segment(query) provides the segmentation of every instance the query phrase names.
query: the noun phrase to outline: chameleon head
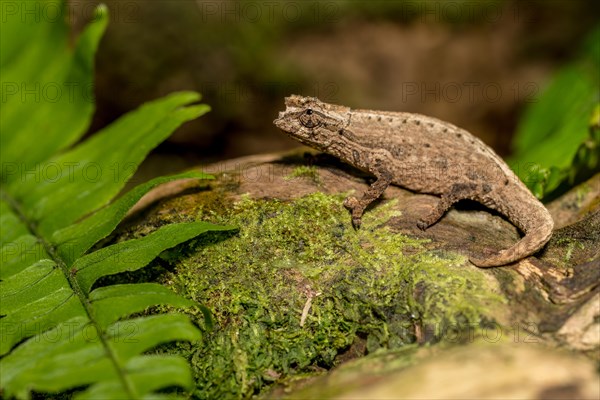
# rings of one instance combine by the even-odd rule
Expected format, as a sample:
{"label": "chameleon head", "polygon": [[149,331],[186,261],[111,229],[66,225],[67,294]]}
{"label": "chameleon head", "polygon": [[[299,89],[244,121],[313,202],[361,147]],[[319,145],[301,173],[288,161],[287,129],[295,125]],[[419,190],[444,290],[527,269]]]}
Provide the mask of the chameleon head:
{"label": "chameleon head", "polygon": [[274,120],[274,124],[279,128],[297,140],[311,147],[324,150],[331,145],[339,131],[347,125],[349,118],[349,114],[350,108],[326,103],[322,102],[314,97],[305,97],[296,95],[292,95],[285,99],[286,110],[279,113],[279,117]]}

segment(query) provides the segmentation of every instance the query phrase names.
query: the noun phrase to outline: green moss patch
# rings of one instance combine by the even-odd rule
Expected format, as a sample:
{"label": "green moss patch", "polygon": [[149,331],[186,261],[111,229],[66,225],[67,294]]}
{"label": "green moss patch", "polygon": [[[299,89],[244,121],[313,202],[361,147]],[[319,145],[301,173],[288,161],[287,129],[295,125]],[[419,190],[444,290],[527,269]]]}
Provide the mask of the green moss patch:
{"label": "green moss patch", "polygon": [[285,177],[286,180],[290,180],[301,177],[310,179],[314,183],[320,186],[321,182],[317,167],[313,166],[309,166],[301,165],[303,166],[296,167],[289,175]]}
{"label": "green moss patch", "polygon": [[384,223],[394,215],[392,202],[379,205],[365,215],[362,228],[356,232],[351,226],[349,214],[342,206],[343,197],[316,193],[290,202],[244,198],[221,213],[200,208],[201,219],[240,227],[238,234],[230,237],[211,235],[201,240],[193,254],[183,258],[177,257],[176,271],[168,276],[167,283],[176,290],[208,307],[214,314],[214,329],[206,329],[204,340],[200,343],[179,348],[191,357],[195,369],[197,386],[194,396],[200,398],[244,398],[259,392],[268,384],[296,374],[317,373],[335,366],[352,345],[360,342],[369,354],[379,349],[398,349],[418,341],[436,341],[448,330],[481,324],[490,308],[502,301],[481,270],[465,265],[465,258],[455,254],[430,252],[424,249],[423,241],[392,232]]}

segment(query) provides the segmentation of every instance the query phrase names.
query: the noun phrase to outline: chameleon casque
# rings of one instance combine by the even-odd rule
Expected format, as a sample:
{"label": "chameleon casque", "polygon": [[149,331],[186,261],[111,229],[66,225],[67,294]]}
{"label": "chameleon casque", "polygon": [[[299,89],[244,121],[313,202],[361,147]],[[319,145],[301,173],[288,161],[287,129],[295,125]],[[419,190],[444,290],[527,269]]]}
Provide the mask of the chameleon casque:
{"label": "chameleon casque", "polygon": [[321,102],[318,98],[293,95],[285,99],[286,110],[280,113],[274,124],[295,139],[306,145],[339,158],[349,164],[373,175],[378,179],[359,198],[350,196],[343,203],[351,212],[353,226],[358,229],[363,214],[368,205],[379,197],[391,183],[416,192],[436,195],[441,197],[436,207],[418,221],[417,226],[423,230],[436,223],[453,204],[462,199],[474,200],[502,214],[523,232],[524,236],[513,246],[489,256],[469,260],[478,267],[488,267],[505,265],[529,256],[541,249],[552,236],[553,220],[546,208],[532,194],[499,156],[488,146],[468,132],[449,123],[427,116],[409,113],[366,110],[353,110],[348,107]]}

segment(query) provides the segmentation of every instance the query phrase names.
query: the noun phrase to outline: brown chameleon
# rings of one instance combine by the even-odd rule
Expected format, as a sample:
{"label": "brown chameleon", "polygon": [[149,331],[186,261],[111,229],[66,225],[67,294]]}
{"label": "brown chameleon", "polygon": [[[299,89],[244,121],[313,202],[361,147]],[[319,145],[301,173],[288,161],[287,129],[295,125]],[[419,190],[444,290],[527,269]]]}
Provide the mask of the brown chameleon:
{"label": "brown chameleon", "polygon": [[359,228],[363,214],[368,205],[380,197],[391,183],[416,192],[437,195],[441,197],[436,207],[427,215],[418,221],[417,226],[423,230],[436,223],[453,204],[462,199],[471,199],[501,213],[524,233],[524,237],[511,247],[486,257],[469,259],[472,263],[480,267],[500,266],[520,260],[540,250],[551,238],[553,227],[553,220],[546,208],[538,201],[498,155],[480,140],[468,132],[449,123],[427,116],[409,113],[365,110],[353,110],[348,107],[321,102],[318,98],[293,95],[285,99],[286,108],[273,123],[292,137],[304,144],[337,157],[355,167],[374,175],[377,179],[362,195],[360,199],[350,196],[343,203],[351,211],[353,227]]}

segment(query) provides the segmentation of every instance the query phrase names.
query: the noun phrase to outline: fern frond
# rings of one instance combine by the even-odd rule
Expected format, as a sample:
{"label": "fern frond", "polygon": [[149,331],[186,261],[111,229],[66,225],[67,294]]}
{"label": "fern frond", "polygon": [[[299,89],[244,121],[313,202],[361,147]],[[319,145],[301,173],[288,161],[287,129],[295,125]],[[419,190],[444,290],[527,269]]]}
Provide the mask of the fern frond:
{"label": "fern frond", "polygon": [[[184,315],[172,314],[131,317],[153,306],[193,307],[198,305],[155,283],[118,284],[101,287],[94,286],[100,278],[144,267],[163,251],[204,233],[232,228],[199,222],[166,225],[143,237],[122,242],[90,252],[93,246],[111,233],[135,203],[148,191],[160,184],[177,179],[211,179],[209,175],[193,172],[158,178],[140,185],[113,201],[148,153],[183,123],[200,116],[209,110],[208,106],[194,103],[201,99],[197,93],[184,92],[151,102],[128,114],[85,141],[70,148],[82,136],[90,121],[94,106],[91,101],[80,98],[56,102],[9,98],[3,105],[1,128],[2,183],[0,191],[1,248],[0,285],[0,397],[28,399],[33,391],[53,393],[78,388],[77,399],[120,399],[163,398],[155,391],[172,386],[189,387],[193,381],[187,363],[182,357],[145,354],[162,343],[183,340],[191,341],[200,339],[200,331]],[[94,52],[107,23],[107,9],[101,6],[94,21],[79,38],[74,50],[69,47],[67,26],[61,21],[40,21],[28,25],[14,17],[3,24],[1,64],[3,88],[12,81],[35,82],[74,82],[82,86],[92,81]],[[33,41],[19,49],[22,38]],[[49,171],[60,171],[50,178]],[[31,2],[42,6],[46,1]],[[6,40],[8,31],[14,39]]]}

